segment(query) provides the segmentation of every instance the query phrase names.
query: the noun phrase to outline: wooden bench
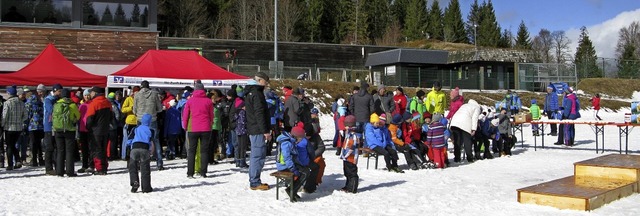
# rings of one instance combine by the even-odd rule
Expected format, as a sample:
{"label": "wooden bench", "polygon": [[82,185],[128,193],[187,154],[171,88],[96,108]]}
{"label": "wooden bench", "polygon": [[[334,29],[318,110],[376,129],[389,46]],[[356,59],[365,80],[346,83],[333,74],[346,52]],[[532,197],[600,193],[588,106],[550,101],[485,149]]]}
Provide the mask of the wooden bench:
{"label": "wooden bench", "polygon": [[[276,199],[279,200],[279,187],[281,186],[285,187],[289,186],[289,187],[293,188],[294,175],[292,172],[286,171],[277,171],[270,174],[270,176],[272,176],[276,178]],[[292,188],[289,192],[290,201],[294,203],[294,193]]]}
{"label": "wooden bench", "polygon": [[360,151],[367,154],[367,164],[366,168],[369,169],[369,161],[371,157],[374,157],[375,159],[375,169],[378,169],[378,161],[379,157],[378,153],[369,148],[363,147],[365,148],[359,148]]}

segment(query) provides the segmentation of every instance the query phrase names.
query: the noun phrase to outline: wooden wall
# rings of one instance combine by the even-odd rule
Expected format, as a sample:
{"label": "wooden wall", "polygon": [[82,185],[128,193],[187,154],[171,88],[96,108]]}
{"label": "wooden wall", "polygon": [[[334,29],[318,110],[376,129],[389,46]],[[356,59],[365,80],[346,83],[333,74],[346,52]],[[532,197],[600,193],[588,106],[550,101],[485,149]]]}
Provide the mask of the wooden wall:
{"label": "wooden wall", "polygon": [[0,29],[0,58],[32,59],[38,55],[45,47],[49,43],[54,43],[64,56],[71,60],[108,61],[132,61],[136,59],[148,50],[152,49],[156,49],[158,32],[146,32],[103,30],[68,29],[33,27],[6,27],[2,26]]}

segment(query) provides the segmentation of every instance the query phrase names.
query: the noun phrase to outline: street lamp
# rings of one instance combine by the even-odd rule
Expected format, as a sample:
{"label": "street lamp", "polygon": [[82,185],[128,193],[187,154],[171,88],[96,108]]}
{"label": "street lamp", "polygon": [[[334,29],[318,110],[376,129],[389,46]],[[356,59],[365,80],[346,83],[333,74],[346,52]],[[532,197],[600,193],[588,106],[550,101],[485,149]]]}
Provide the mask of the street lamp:
{"label": "street lamp", "polygon": [[478,25],[474,23],[474,45],[475,51],[474,60],[477,61],[478,56],[477,39],[477,29]]}

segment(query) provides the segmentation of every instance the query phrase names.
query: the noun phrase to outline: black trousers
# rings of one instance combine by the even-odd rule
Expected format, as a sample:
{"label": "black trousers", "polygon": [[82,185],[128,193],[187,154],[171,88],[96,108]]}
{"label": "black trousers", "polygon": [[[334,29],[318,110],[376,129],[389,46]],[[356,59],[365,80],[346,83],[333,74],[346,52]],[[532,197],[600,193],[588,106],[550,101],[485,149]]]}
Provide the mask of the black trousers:
{"label": "black trousers", "polygon": [[90,143],[90,134],[87,132],[79,132],[79,140],[81,148],[81,154],[82,168],[94,168],[94,163],[91,156],[93,155],[92,152],[92,146]]}
{"label": "black trousers", "polygon": [[31,147],[32,162],[31,160],[32,167],[33,166],[37,166],[39,163],[44,164],[43,154],[42,141],[42,140],[44,136],[44,131],[42,130],[36,130],[34,131],[29,131],[29,143]]}
{"label": "black trousers", "polygon": [[[489,138],[488,138],[483,135],[484,136],[479,137],[476,140],[476,142],[474,146],[474,151],[476,158],[487,158],[491,156]],[[484,150],[482,153],[481,150],[482,146],[484,146]]]}
{"label": "black trousers", "polygon": [[500,135],[501,139],[498,146],[500,152],[505,154],[507,155],[511,155],[511,145],[513,141],[511,137],[508,136],[508,134],[502,134]]}
{"label": "black trousers", "polygon": [[562,144],[564,144],[564,126],[563,124],[559,124],[558,127],[559,128],[558,135],[557,143]]}
{"label": "black trousers", "polygon": [[[557,124],[549,124],[549,125],[551,129],[551,133],[555,133],[553,134],[557,133],[557,128],[558,128]],[[549,115],[549,119],[556,119],[552,116],[554,115]]]}
{"label": "black trousers", "polygon": [[215,154],[218,149],[218,141],[219,131],[217,130],[212,130],[211,132],[211,136],[209,140],[209,149],[210,147],[209,156],[210,154],[208,162],[211,163],[213,163],[215,159]]}
{"label": "black trousers", "polygon": [[373,151],[374,151],[380,155],[383,155],[385,160],[386,166],[389,169],[393,168],[398,167],[397,162],[398,158],[397,151],[392,148],[391,146],[387,146],[384,148],[378,146],[373,149]]}
{"label": "black trousers", "polygon": [[211,134],[209,130],[205,132],[189,132],[188,134],[189,146],[188,144],[187,165],[187,176],[193,176],[195,167],[195,156],[198,144],[198,141],[200,141],[200,164],[201,164],[199,172],[201,175],[206,176],[208,164],[209,156],[209,141]]}
{"label": "black trousers", "polygon": [[346,183],[344,188],[343,189],[349,192],[353,193],[357,193],[358,185],[359,181],[359,177],[357,173],[358,169],[357,165],[352,163],[348,161],[343,161],[343,168],[344,174],[346,178]]}
{"label": "black trousers", "polygon": [[65,132],[55,132],[56,146],[57,151],[56,156],[56,174],[59,176],[63,176],[64,174],[71,175],[75,173],[74,166],[74,154],[77,150],[77,146],[75,140],[75,131],[69,131]]}
{"label": "black trousers", "polygon": [[418,158],[417,153],[418,155],[418,150],[412,150],[408,143],[406,144],[401,146],[397,145],[396,146],[397,151],[404,154],[405,158],[407,162],[407,165],[411,166],[413,164],[417,166],[419,166],[422,162],[420,158]]}
{"label": "black trousers", "polygon": [[52,132],[44,132],[44,139],[43,137],[44,142],[43,145],[45,153],[45,171],[50,171],[54,170],[53,164],[54,162],[54,156],[55,148],[54,141],[55,139]]}
{"label": "black trousers", "polygon": [[[130,185],[134,186],[137,181],[141,186],[143,192],[151,190],[150,165],[150,154],[149,149],[137,148],[131,149],[130,158],[128,164],[130,180]],[[139,177],[138,171],[140,171],[141,176]]]}
{"label": "black trousers", "polygon": [[14,159],[15,159],[19,160],[15,162],[20,162],[19,152],[17,148],[16,147],[16,143],[21,135],[21,131],[4,131],[4,134],[7,147],[6,156],[8,167],[13,168],[14,166]]}
{"label": "black trousers", "polygon": [[319,166],[312,160],[311,160],[308,166],[309,170],[310,170],[309,175],[308,175],[304,185],[304,189],[306,193],[312,193],[316,191],[318,183],[317,182],[317,178],[319,170]]}
{"label": "black trousers", "polygon": [[235,152],[234,152],[236,161],[237,160],[245,160],[246,158],[246,153],[247,149],[250,144],[249,134],[247,134],[243,135],[237,136],[237,140],[238,140],[235,146],[234,147]]}
{"label": "black trousers", "polygon": [[109,151],[110,155],[109,156],[109,160],[115,160],[119,158],[120,156],[118,149],[122,142],[118,142],[118,131],[116,130],[110,130],[109,132],[108,143],[109,141],[108,147],[109,145]]}
{"label": "black trousers", "polygon": [[97,171],[102,171],[106,172],[108,168],[108,163],[106,151],[107,150],[108,140],[109,135],[108,134],[102,135],[93,134],[92,137],[92,151],[93,155],[92,156],[96,170]]}
{"label": "black trousers", "polygon": [[461,149],[464,148],[467,160],[469,161],[473,161],[472,140],[472,135],[467,132],[457,127],[451,127],[451,129],[454,139],[454,161],[458,162],[461,161]]}

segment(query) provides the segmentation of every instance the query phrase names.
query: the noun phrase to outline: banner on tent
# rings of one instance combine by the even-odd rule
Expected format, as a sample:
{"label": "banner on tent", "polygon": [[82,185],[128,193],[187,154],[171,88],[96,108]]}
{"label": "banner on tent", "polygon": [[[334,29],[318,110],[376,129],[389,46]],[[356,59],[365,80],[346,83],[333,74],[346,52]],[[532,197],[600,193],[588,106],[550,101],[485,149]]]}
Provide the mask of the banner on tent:
{"label": "banner on tent", "polygon": [[[145,80],[148,81],[151,87],[170,87],[181,88],[185,86],[193,86],[196,80],[184,79],[155,78],[141,77],[115,76],[108,76],[107,81],[107,87],[122,87],[135,86],[140,85],[141,82]],[[250,79],[244,80],[201,80],[205,88],[222,88],[229,87],[234,84],[241,85],[246,85]]]}

